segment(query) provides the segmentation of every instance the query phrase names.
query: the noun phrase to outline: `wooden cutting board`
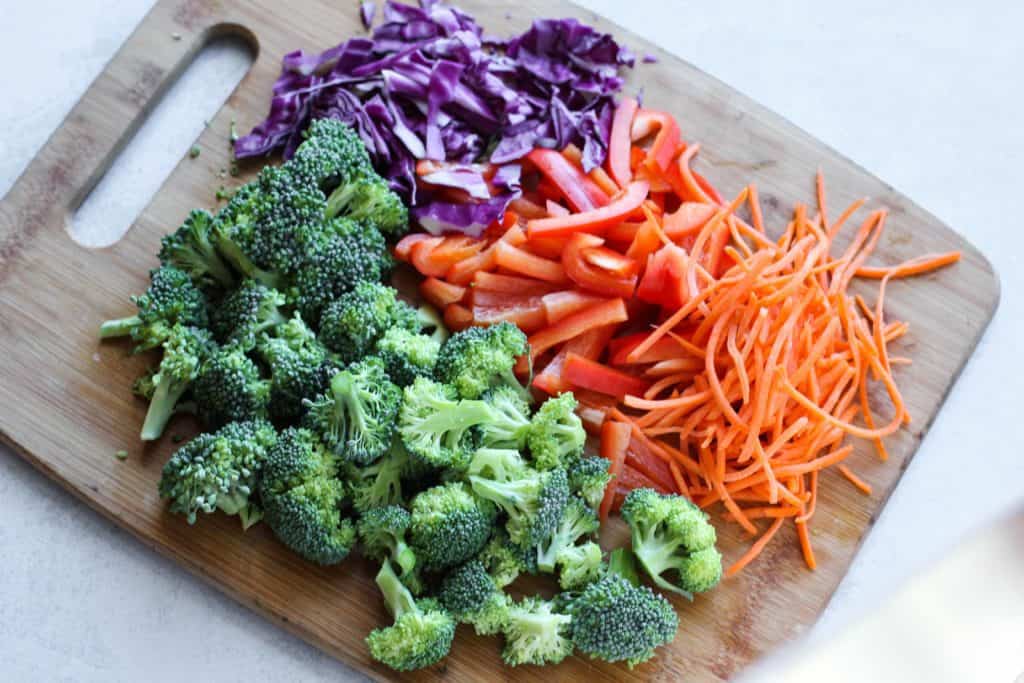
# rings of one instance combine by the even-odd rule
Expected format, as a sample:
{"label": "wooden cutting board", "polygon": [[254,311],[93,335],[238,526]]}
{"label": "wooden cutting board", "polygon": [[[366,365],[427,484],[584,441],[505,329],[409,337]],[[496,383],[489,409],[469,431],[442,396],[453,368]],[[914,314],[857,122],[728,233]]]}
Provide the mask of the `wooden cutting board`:
{"label": "wooden cutting board", "polygon": [[[131,382],[148,360],[127,355],[126,345],[96,341],[98,322],[130,312],[129,294],[143,291],[162,234],[178,225],[193,206],[213,207],[218,171],[229,164],[225,135],[232,118],[244,132],[264,116],[281,55],[293,49],[321,50],[362,31],[353,1],[160,0],[39,153],[0,206],[0,433],[31,463],[136,537],[301,637],[378,679],[392,674],[368,659],[362,639],[370,629],[387,621],[368,564],[355,557],[337,568],[316,568],[284,550],[264,527],[242,534],[235,519],[210,515],[192,527],[166,512],[155,486],[172,444],[168,440],[143,448],[137,438],[145,406],[131,395]],[[515,4],[465,0],[459,4],[499,35],[522,30],[533,17],[578,16],[608,30],[640,54],[652,52],[660,62],[636,68],[628,87],[644,87],[645,104],[677,114],[687,137],[704,143],[698,166],[727,195],[754,179],[759,185],[770,224],[780,225],[795,201],[810,201],[814,170],[823,168],[835,207],[865,195],[893,212],[876,260],[886,264],[928,252],[963,249],[963,262],[938,273],[889,286],[888,315],[911,322],[910,334],[896,346],[915,363],[897,372],[914,424],[890,440],[891,461],[880,464],[867,447],[859,447],[852,464],[875,487],[873,496],[862,496],[837,477],[824,476],[813,534],[820,568],[813,573],[804,568],[792,533],[782,533],[750,569],[693,603],[677,602],[683,624],[677,641],[651,662],[633,670],[574,657],[555,669],[500,667],[498,641],[474,637],[462,627],[447,662],[410,679],[488,680],[498,678],[725,680],[758,655],[809,627],[827,603],[865,534],[889,496],[994,311],[998,300],[998,281],[986,259],[950,229],[879,180],[782,119],[704,73],[640,39],[561,0]],[[256,63],[200,138],[201,158],[182,161],[124,239],[106,250],[81,248],[68,237],[68,219],[164,91],[208,40],[223,34],[238,34],[258,48]],[[719,524],[726,561],[739,555],[750,540]],[[168,432],[188,434],[194,426],[177,423]],[[623,538],[622,527],[611,529],[606,542]],[[124,447],[130,454],[124,463],[112,455]]]}

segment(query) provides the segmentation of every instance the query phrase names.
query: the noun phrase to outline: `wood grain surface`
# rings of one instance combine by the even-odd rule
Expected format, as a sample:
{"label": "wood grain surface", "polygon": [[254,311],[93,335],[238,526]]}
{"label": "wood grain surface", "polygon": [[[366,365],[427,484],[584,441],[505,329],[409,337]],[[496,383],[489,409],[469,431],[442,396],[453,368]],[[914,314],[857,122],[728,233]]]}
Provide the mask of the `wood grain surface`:
{"label": "wood grain surface", "polygon": [[[155,486],[172,444],[169,439],[144,448],[137,439],[146,406],[131,395],[131,381],[151,359],[128,355],[127,344],[97,342],[98,322],[130,312],[129,294],[143,291],[161,235],[177,226],[193,206],[215,208],[219,171],[230,163],[226,138],[230,119],[244,132],[264,116],[281,55],[293,49],[321,50],[362,31],[354,2],[210,0],[161,0],[90,88],[0,205],[0,433],[29,461],[108,518],[252,608],[374,678],[387,679],[391,672],[369,661],[362,638],[386,619],[367,563],[356,557],[335,568],[317,568],[283,549],[261,525],[242,535],[236,520],[214,514],[189,527],[182,518],[167,513]],[[692,603],[677,601],[682,624],[678,639],[651,662],[632,670],[573,657],[555,669],[501,667],[497,639],[475,637],[461,626],[450,657],[442,665],[406,678],[410,680],[581,679],[726,680],[751,660],[808,627],[827,603],[866,533],[892,491],[994,311],[998,300],[998,280],[984,257],[946,226],[883,183],[786,121],[700,71],[640,39],[565,2],[495,3],[463,0],[458,3],[494,34],[522,30],[533,17],[577,16],[613,32],[639,53],[654,52],[660,62],[637,67],[627,87],[644,89],[645,104],[675,113],[687,137],[704,143],[698,166],[727,195],[754,179],[758,183],[770,224],[780,225],[795,201],[811,201],[815,169],[823,168],[835,207],[867,195],[869,208],[885,206],[892,212],[876,261],[889,264],[926,252],[964,250],[961,264],[931,275],[889,285],[887,316],[911,322],[910,332],[893,352],[914,357],[914,364],[897,372],[914,423],[889,441],[891,461],[879,463],[868,446],[860,445],[851,462],[875,490],[865,497],[831,473],[823,477],[813,535],[820,568],[813,573],[804,568],[792,533],[783,532],[748,570]],[[67,235],[68,218],[174,78],[209,39],[225,33],[241,35],[258,50],[255,65],[199,139],[201,157],[182,161],[124,239],[108,249],[78,247]],[[726,562],[738,556],[750,541],[733,528],[718,524]],[[177,421],[168,432],[189,435],[195,426]],[[605,542],[625,537],[621,525],[607,531]],[[112,456],[123,447],[130,453],[126,462]]]}

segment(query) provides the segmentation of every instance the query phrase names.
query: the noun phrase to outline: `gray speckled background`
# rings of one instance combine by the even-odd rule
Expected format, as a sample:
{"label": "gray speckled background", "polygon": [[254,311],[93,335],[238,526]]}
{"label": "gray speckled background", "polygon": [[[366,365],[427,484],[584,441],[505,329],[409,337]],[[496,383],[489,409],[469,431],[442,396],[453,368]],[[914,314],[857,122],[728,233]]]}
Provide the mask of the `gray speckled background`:
{"label": "gray speckled background", "polygon": [[[812,0],[718,3],[588,0],[583,4],[646,36],[776,110],[885,179],[966,235],[991,258],[1002,278],[1003,300],[997,316],[828,610],[808,638],[824,639],[979,526],[1024,499],[1024,459],[1020,455],[1020,394],[1024,381],[1016,353],[1024,328],[1019,190],[1024,157],[1024,129],[1021,125],[1024,7],[1004,2],[816,2]],[[345,667],[227,599],[107,523],[0,446],[0,681],[348,680],[355,677]],[[0,193],[4,193],[152,3],[148,0],[37,0],[4,3],[0,48]],[[120,162],[110,195],[82,210],[81,223],[111,230],[107,215],[133,209],[117,182],[154,189],[197,131],[165,113],[147,151]],[[967,458],[995,473],[970,506],[942,518],[964,486],[962,464]],[[238,55],[202,56],[204,74],[223,80],[240,69]],[[187,107],[224,88],[208,82],[179,90]],[[162,147],[172,151],[163,172],[150,159]]]}

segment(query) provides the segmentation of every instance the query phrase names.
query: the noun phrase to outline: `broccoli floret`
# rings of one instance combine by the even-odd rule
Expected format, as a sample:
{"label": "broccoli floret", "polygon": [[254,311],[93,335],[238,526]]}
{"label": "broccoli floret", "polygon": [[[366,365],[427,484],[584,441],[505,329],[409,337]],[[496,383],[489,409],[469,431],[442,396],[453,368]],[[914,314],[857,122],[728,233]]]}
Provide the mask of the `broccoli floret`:
{"label": "broccoli floret", "polygon": [[[721,556],[715,548],[716,532],[703,511],[684,497],[676,495],[663,495],[652,489],[640,488],[630,492],[622,504],[621,515],[630,527],[633,551],[640,565],[657,586],[692,598],[692,593],[706,591],[717,585],[722,575]],[[674,573],[677,579],[673,581],[666,576]]]}
{"label": "broccoli floret", "polygon": [[575,545],[579,539],[590,536],[597,532],[599,523],[596,513],[578,498],[570,497],[556,528],[550,535],[541,540],[537,547],[537,565],[539,570],[550,573],[554,571],[557,559],[563,551]]}
{"label": "broccoli floret", "polygon": [[247,230],[237,235],[241,238],[239,246],[257,267],[283,273],[293,273],[303,259],[304,250],[308,242],[315,239],[324,224],[326,203],[321,192],[284,168],[268,166],[261,171],[256,181],[260,193],[264,200],[259,206],[261,210],[253,216],[253,221]]}
{"label": "broccoli floret", "polygon": [[255,345],[261,333],[276,326],[286,323],[288,319],[280,309],[286,304],[284,295],[253,280],[246,280],[240,287],[229,294],[212,312],[210,323],[211,329],[220,343],[237,343],[247,350],[251,350]]}
{"label": "broccoli floret", "polygon": [[244,278],[253,279],[268,287],[279,289],[285,285],[288,278],[286,273],[259,267],[248,252],[258,219],[268,212],[272,200],[263,194],[258,181],[254,181],[239,188],[214,218],[213,233],[216,248],[226,262]]}
{"label": "broccoli floret", "polygon": [[609,555],[608,566],[608,571],[622,577],[635,586],[641,585],[639,573],[635,556],[629,548],[623,547],[615,548]]}
{"label": "broccoli floret", "polygon": [[192,385],[198,416],[206,424],[215,428],[230,422],[267,417],[270,391],[270,381],[261,378],[259,368],[245,353],[243,349],[235,344],[218,349],[210,354],[202,365],[199,374]]}
{"label": "broccoli floret", "polygon": [[137,387],[137,391],[148,393],[150,402],[141,432],[141,440],[148,441],[158,439],[162,434],[181,397],[197,378],[202,363],[215,347],[211,335],[205,330],[177,325],[173,325],[164,344],[163,357],[155,373],[146,377]]}
{"label": "broccoli floret", "polygon": [[318,119],[311,122],[303,133],[305,140],[286,164],[288,171],[309,185],[325,189],[353,182],[364,176],[373,174],[372,164],[365,146],[358,134],[349,126],[335,119]]}
{"label": "broccoli floret", "polygon": [[473,490],[478,496],[495,504],[508,515],[507,529],[513,542],[524,547],[533,547],[551,535],[557,527],[569,498],[568,486],[565,471],[560,469],[541,472],[525,468],[512,479],[504,481],[471,474],[469,480]]}
{"label": "broccoli floret", "polygon": [[449,332],[445,326],[439,313],[431,306],[427,304],[421,304],[417,309],[417,315],[420,323],[421,333],[428,334],[432,338],[440,345],[445,343],[449,337]]}
{"label": "broccoli floret", "polygon": [[384,363],[388,373],[394,383],[401,387],[409,386],[418,377],[432,377],[434,367],[441,344],[431,336],[416,333],[401,327],[391,327],[377,340],[374,352]]}
{"label": "broccoli floret", "polygon": [[360,282],[350,291],[331,303],[324,309],[321,320],[319,338],[326,347],[337,353],[342,362],[348,363],[358,360],[372,351],[377,341],[389,328],[398,327],[417,333],[419,326],[415,310],[397,298],[397,292],[392,288],[376,282]]}
{"label": "broccoli floret", "polygon": [[559,584],[562,589],[574,591],[579,590],[599,579],[605,574],[607,567],[603,560],[603,554],[599,545],[591,540],[582,544],[565,547],[558,554],[556,559],[559,569]]}
{"label": "broccoli floret", "polygon": [[402,479],[410,472],[410,458],[400,438],[395,436],[388,452],[374,463],[364,466],[348,465],[347,474],[355,509],[361,513],[374,508],[405,503]]}
{"label": "broccoli floret", "polygon": [[488,391],[483,397],[494,410],[498,419],[488,421],[480,425],[481,441],[484,446],[495,448],[503,448],[522,449],[526,443],[531,427],[529,406],[522,398],[519,392],[508,386],[503,385]]}
{"label": "broccoli floret", "polygon": [[202,292],[195,286],[187,273],[171,266],[163,266],[150,272],[151,284],[145,293],[132,299],[138,309],[138,313],[130,317],[106,321],[100,326],[100,339],[128,336],[132,338],[137,351],[149,350],[165,342],[174,324],[204,328],[208,326],[207,302]]}
{"label": "broccoli floret", "polygon": [[327,392],[315,400],[306,402],[307,412],[304,418],[304,424],[318,432],[326,444],[345,459],[358,464],[369,464],[379,457],[390,447],[402,398],[402,391],[388,379],[382,361],[373,357],[368,357],[334,374],[330,380]]}
{"label": "broccoli floret", "polygon": [[199,209],[192,211],[180,227],[175,232],[162,237],[159,257],[161,264],[178,268],[188,274],[196,285],[206,287],[213,285],[226,289],[233,287],[235,283],[234,273],[217,252],[213,232],[214,218],[209,212]]}
{"label": "broccoli floret", "polygon": [[338,471],[338,461],[323,445],[314,433],[304,429],[290,428],[282,431],[276,443],[268,452],[264,464],[260,489],[260,496],[265,508],[265,519],[280,541],[305,558],[322,565],[337,564],[345,558],[355,544],[356,536],[355,527],[351,520],[342,516],[340,508],[345,499],[345,489],[341,481],[336,478]]}
{"label": "broccoli floret", "polygon": [[527,475],[532,471],[516,449],[480,448],[475,451],[466,469],[466,474],[502,482],[510,481]]}
{"label": "broccoli floret", "polygon": [[577,404],[573,394],[566,392],[555,398],[547,399],[533,417],[527,442],[535,466],[540,469],[571,466],[582,454],[586,439],[586,433],[579,418],[574,412]]}
{"label": "broccoli floret", "polygon": [[230,515],[238,515],[245,530],[263,516],[260,508],[251,497],[268,450],[276,442],[277,433],[269,422],[257,421],[231,423],[212,434],[202,434],[175,452],[164,467],[159,486],[160,496],[171,501],[170,510],[187,516],[188,522],[193,524],[199,511],[211,513],[218,508]]}
{"label": "broccoli floret", "polygon": [[435,369],[435,376],[439,381],[453,384],[462,398],[475,399],[481,396],[490,388],[504,384],[518,391],[526,402],[532,402],[532,397],[526,389],[520,385],[513,372],[516,359],[528,351],[527,337],[514,325],[505,322],[488,327],[472,327],[452,335],[441,349]]}
{"label": "broccoli floret", "polygon": [[374,629],[366,639],[371,656],[376,660],[398,671],[410,671],[432,665],[446,656],[450,650],[456,623],[450,615],[440,608],[436,601],[428,599],[416,600],[394,571],[389,561],[385,560],[376,578],[389,611],[395,618],[394,624],[388,627]]}
{"label": "broccoli floret", "polygon": [[478,635],[493,635],[501,631],[507,623],[508,613],[511,602],[508,596],[498,588],[482,562],[478,559],[473,559],[451,570],[442,581],[438,596],[439,601],[449,613],[461,622],[472,625]]}
{"label": "broccoli floret", "polygon": [[[483,563],[495,584],[497,588],[503,588],[514,582],[521,572],[525,571],[524,562],[525,553],[522,548],[512,543],[506,531],[499,527],[494,532],[490,540],[478,556],[479,560]],[[535,553],[530,552],[530,557],[535,557]]]}
{"label": "broccoli floret", "polygon": [[678,627],[678,617],[668,601],[645,586],[635,586],[621,576],[610,573],[599,580],[588,585],[580,594],[569,601],[567,610],[571,616],[570,633],[575,647],[592,658],[614,663],[624,661],[632,667],[653,657],[656,648],[673,641]]}
{"label": "broccoli floret", "polygon": [[409,223],[408,210],[399,196],[390,189],[385,181],[375,174],[340,184],[327,199],[326,216],[345,215],[356,220],[368,222],[374,225],[384,234],[390,237],[400,237],[408,231]]}
{"label": "broccoli floret", "polygon": [[572,616],[556,611],[554,603],[534,597],[527,597],[518,603],[514,603],[508,610],[508,622],[503,630],[505,637],[505,646],[502,653],[503,662],[511,666],[526,664],[544,665],[549,664],[556,664],[572,654],[573,644],[570,635]]}
{"label": "broccoli floret", "polygon": [[318,342],[315,335],[297,314],[286,323],[275,328],[273,337],[263,333],[257,345],[257,351],[270,370],[271,385],[269,411],[273,418],[286,421],[300,417],[304,411],[304,401],[314,399],[326,391],[330,377],[340,368],[328,358],[327,350]]}
{"label": "broccoli floret", "polygon": [[133,383],[132,390],[133,394],[147,401],[151,401],[155,393],[157,380],[156,376],[159,371],[159,366],[155,366],[149,368],[140,375],[136,379]]}
{"label": "broccoli floret", "polygon": [[434,467],[460,469],[467,464],[477,444],[477,435],[473,428],[493,418],[495,413],[484,401],[459,401],[456,390],[451,386],[420,377],[404,389],[404,397],[398,423],[398,429],[407,448],[414,457]]}
{"label": "broccoli floret", "polygon": [[602,501],[607,485],[611,478],[609,473],[610,463],[605,457],[580,457],[567,469],[570,490],[586,502],[589,507],[596,510]]}
{"label": "broccoli floret", "polygon": [[445,569],[460,564],[479,553],[488,541],[496,515],[493,505],[476,497],[464,483],[451,482],[430,488],[420,493],[413,499],[411,507],[412,520],[410,542],[424,569],[432,571]]}
{"label": "broccoli floret", "polygon": [[320,238],[307,247],[307,252],[296,273],[294,286],[290,291],[291,299],[306,321],[318,327],[322,312],[327,305],[362,282],[381,282],[390,272],[394,263],[383,237],[377,229],[372,226],[347,219],[335,218],[327,224]]}
{"label": "broccoli floret", "polygon": [[411,516],[408,511],[397,505],[389,506],[369,509],[364,511],[357,524],[357,529],[364,553],[369,558],[382,562],[389,559],[396,564],[401,571],[401,578],[412,576],[417,564],[416,554],[405,540],[411,523]]}

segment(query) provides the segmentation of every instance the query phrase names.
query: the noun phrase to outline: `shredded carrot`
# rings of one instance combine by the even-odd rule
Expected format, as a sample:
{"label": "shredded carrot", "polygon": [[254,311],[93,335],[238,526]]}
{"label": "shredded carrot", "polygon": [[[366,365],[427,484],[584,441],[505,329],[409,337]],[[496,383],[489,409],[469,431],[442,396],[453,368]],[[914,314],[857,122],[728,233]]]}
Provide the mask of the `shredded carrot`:
{"label": "shredded carrot", "polygon": [[872,487],[866,482],[853,473],[845,464],[841,464],[836,467],[843,475],[843,476],[866,495],[871,495],[872,491]]}
{"label": "shredded carrot", "polygon": [[771,539],[779,529],[785,520],[782,518],[777,518],[769,528],[748,550],[748,551],[724,572],[724,577],[729,577],[734,576],[758,556],[763,550]]}

